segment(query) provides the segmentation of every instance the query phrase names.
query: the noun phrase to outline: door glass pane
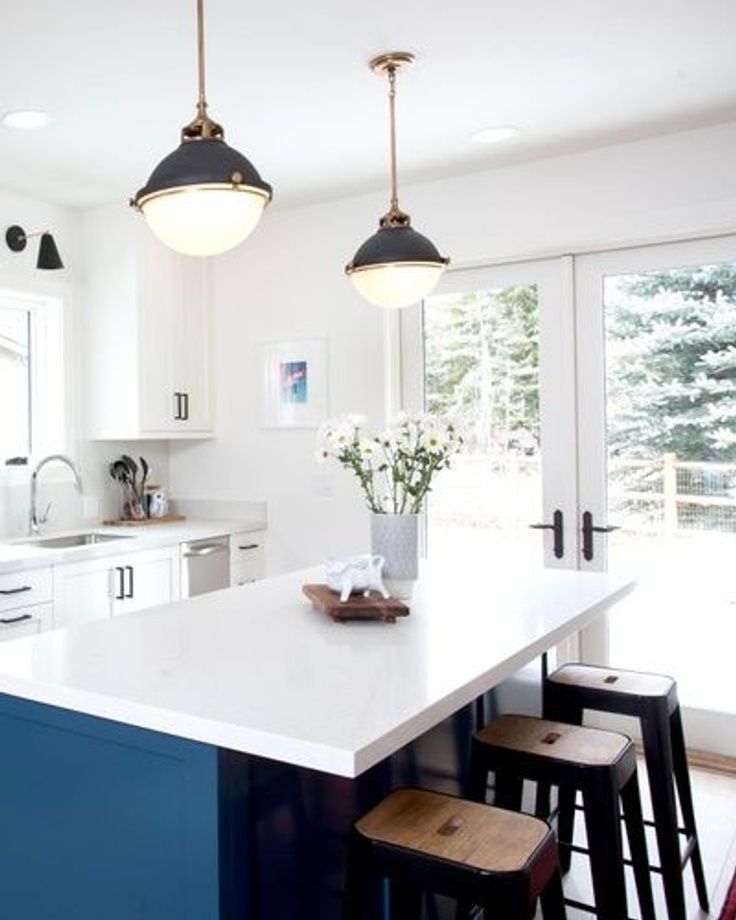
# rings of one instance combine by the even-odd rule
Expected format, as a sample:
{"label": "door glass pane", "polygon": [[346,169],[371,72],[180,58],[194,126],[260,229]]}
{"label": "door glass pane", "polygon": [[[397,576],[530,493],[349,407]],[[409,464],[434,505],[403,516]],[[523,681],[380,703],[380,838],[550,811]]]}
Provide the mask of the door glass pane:
{"label": "door glass pane", "polygon": [[610,566],[638,572],[641,586],[620,606],[610,625],[610,660],[620,666],[676,674],[682,700],[691,707],[736,712],[732,665],[736,595],[736,262],[606,277],[604,285],[607,364],[608,501],[610,523],[622,527],[610,537]]}
{"label": "door glass pane", "polygon": [[2,396],[0,403],[0,463],[11,457],[28,455],[30,451],[30,322],[28,310],[0,306],[0,392]]}
{"label": "door glass pane", "polygon": [[428,412],[452,419],[461,429],[466,440],[465,451],[455,459],[451,468],[440,473],[428,503],[428,542],[430,552],[449,550],[488,558],[492,552],[495,565],[505,559],[540,558],[542,540],[528,525],[539,518],[542,501],[539,408],[539,321],[537,285],[514,285],[466,293],[429,297],[424,306],[425,354],[425,399]]}

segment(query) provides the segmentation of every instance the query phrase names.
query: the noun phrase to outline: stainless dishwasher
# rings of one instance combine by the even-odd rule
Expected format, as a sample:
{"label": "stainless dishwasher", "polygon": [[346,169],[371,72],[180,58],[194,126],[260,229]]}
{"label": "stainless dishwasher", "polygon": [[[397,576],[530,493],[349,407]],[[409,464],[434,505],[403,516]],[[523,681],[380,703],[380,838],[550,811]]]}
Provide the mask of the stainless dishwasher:
{"label": "stainless dishwasher", "polygon": [[182,545],[181,556],[181,579],[182,597],[186,598],[229,587],[230,583],[230,550],[229,537],[223,536],[214,538],[190,542]]}

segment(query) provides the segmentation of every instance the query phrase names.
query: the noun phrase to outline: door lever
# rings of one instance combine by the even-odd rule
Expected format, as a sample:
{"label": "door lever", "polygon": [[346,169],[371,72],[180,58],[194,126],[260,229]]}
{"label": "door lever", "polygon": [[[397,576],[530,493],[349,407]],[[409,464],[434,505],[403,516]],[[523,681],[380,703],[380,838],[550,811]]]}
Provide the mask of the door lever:
{"label": "door lever", "polygon": [[555,558],[560,559],[564,556],[563,525],[563,512],[559,509],[554,511],[552,519],[554,523],[550,524],[541,523],[529,525],[531,529],[549,530],[553,530],[553,551]]}
{"label": "door lever", "polygon": [[594,533],[609,533],[621,528],[615,525],[603,526],[593,526],[593,516],[589,511],[585,511],[582,516],[583,556],[586,561],[590,561],[594,558],[593,537]]}

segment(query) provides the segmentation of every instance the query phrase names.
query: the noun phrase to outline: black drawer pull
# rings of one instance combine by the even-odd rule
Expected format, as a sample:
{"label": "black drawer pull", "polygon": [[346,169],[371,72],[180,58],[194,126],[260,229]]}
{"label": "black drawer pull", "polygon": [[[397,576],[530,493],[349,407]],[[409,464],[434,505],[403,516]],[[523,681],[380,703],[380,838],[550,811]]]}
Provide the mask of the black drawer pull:
{"label": "black drawer pull", "polygon": [[241,545],[237,548],[242,551],[246,551],[250,550],[257,549],[259,548],[259,544],[253,544]]}
{"label": "black drawer pull", "polygon": [[17,588],[11,589],[0,589],[0,595],[8,596],[9,595],[14,595],[27,592],[32,590],[32,586],[25,585]]}
{"label": "black drawer pull", "polygon": [[12,624],[17,623],[28,620],[32,620],[33,616],[30,614],[23,614],[18,616],[10,618],[1,618],[0,623],[5,624]]}

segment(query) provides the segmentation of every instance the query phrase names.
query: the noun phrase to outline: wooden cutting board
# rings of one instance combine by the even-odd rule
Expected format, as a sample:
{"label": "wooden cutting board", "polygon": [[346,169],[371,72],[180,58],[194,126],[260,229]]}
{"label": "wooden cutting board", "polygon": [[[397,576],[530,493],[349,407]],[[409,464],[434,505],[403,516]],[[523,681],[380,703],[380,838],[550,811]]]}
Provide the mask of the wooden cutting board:
{"label": "wooden cutting board", "polygon": [[341,602],[339,596],[325,584],[305,584],[302,589],[305,596],[309,598],[316,609],[321,610],[337,622],[353,620],[379,620],[392,623],[396,622],[397,617],[407,616],[410,612],[409,608],[400,601],[394,598],[385,599],[375,593],[365,598],[362,593],[352,595],[345,603]]}
{"label": "wooden cutting board", "polygon": [[182,515],[172,514],[158,518],[147,518],[139,520],[135,519],[127,519],[107,520],[103,521],[103,525],[108,526],[126,526],[135,527],[148,526],[160,524],[167,524],[184,521],[186,518]]}

